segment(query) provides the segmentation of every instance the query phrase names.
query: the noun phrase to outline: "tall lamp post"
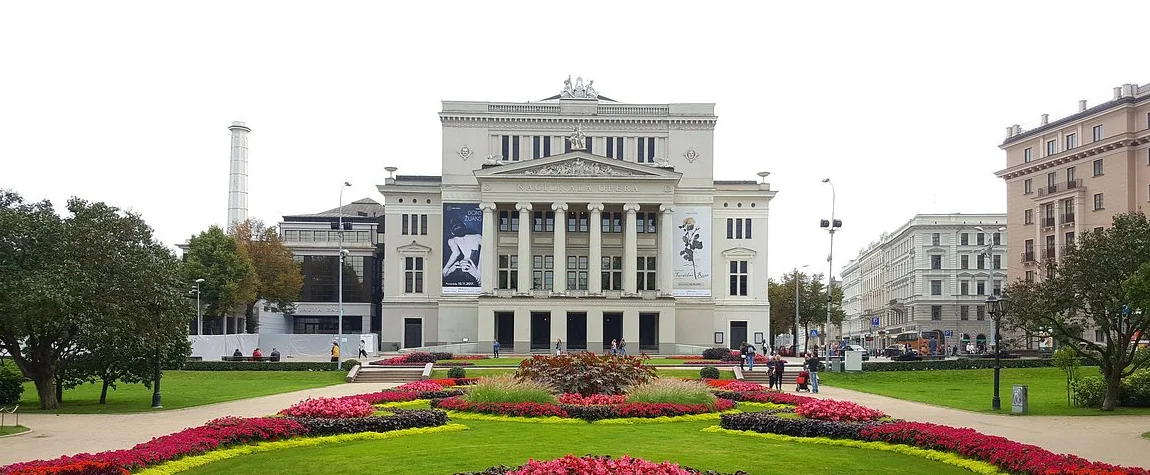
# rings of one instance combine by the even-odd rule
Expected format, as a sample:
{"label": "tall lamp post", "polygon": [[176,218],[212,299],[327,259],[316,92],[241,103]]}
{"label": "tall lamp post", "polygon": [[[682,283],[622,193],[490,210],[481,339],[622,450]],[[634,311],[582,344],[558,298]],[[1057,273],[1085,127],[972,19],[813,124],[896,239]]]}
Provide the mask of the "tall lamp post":
{"label": "tall lamp post", "polygon": [[[795,289],[795,318],[793,328],[793,338],[791,348],[791,356],[797,356],[798,323],[800,318],[800,296],[799,267],[796,267],[794,271]],[[809,268],[809,264],[801,267],[803,269]]]}
{"label": "tall lamp post", "polygon": [[[156,342],[156,358],[154,370],[153,391],[151,409],[162,409],[161,400],[161,388],[160,386],[162,373],[161,362],[161,350],[159,341]],[[153,308],[155,316],[157,320],[156,324],[157,328],[156,337],[158,341],[159,337],[159,331],[160,305],[158,297]]]}
{"label": "tall lamp post", "polygon": [[200,284],[206,280],[202,278],[199,278],[194,281],[196,286],[194,291],[196,295],[197,324],[197,328],[196,335],[201,335],[203,327],[202,326],[202,312],[200,300],[200,296],[201,292],[200,288]]}
{"label": "tall lamp post", "polygon": [[1000,360],[1001,356],[1000,343],[1000,324],[1002,317],[1009,311],[1009,299],[1004,291],[1001,297],[996,296],[992,294],[987,297],[986,304],[988,311],[991,315],[994,323],[994,361],[995,359],[994,371],[992,407],[995,410],[1001,410],[1000,387]]}
{"label": "tall lamp post", "polygon": [[[337,275],[338,277],[338,305],[339,309],[337,327],[337,345],[342,344],[342,325],[344,313],[343,298],[343,265],[346,252],[342,247],[343,239],[344,227],[342,219],[343,213],[342,207],[343,205],[342,197],[344,189],[352,185],[345,181],[342,186],[339,196],[339,207],[337,208],[338,218],[338,235],[339,249]],[[339,359],[337,357],[337,370],[342,370],[342,347]]]}
{"label": "tall lamp post", "polygon": [[842,222],[834,218],[835,212],[835,189],[833,184],[829,178],[824,178],[821,182],[830,185],[832,193],[832,202],[830,220],[820,220],[820,227],[827,229],[830,237],[829,246],[829,251],[827,259],[828,265],[828,281],[826,293],[826,303],[827,313],[826,328],[824,332],[825,345],[824,350],[826,364],[829,369],[831,357],[829,349],[830,342],[829,335],[831,324],[832,298],[833,270],[833,239],[835,231],[842,227]]}

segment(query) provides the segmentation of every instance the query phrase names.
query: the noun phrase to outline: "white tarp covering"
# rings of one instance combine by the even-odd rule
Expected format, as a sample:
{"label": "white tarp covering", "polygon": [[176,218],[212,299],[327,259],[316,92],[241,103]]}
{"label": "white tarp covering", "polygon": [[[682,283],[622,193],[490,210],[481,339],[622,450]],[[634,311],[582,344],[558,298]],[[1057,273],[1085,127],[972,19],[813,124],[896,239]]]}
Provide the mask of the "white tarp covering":
{"label": "white tarp covering", "polygon": [[[295,358],[310,360],[323,360],[329,358],[332,342],[336,340],[336,335],[328,334],[235,334],[231,335],[190,335],[189,339],[192,345],[192,356],[201,358],[206,361],[218,361],[223,356],[231,356],[236,349],[246,356],[250,356],[253,350],[258,347],[265,356],[269,356],[273,348],[279,351],[282,359]],[[341,343],[341,359],[357,358],[360,341],[365,341],[367,354],[374,354],[378,349],[378,342],[374,334],[345,334]]]}

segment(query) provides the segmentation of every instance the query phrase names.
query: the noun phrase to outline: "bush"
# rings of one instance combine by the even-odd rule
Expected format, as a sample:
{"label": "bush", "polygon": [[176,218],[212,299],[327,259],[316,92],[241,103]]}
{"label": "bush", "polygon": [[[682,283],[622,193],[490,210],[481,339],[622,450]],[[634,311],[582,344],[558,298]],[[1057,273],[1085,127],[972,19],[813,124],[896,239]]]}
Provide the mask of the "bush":
{"label": "bush", "polygon": [[520,380],[505,376],[505,377],[482,378],[471,388],[464,398],[468,403],[513,403],[528,402],[546,404],[553,404],[557,402],[550,386],[530,380]]}
{"label": "bush", "polygon": [[364,400],[356,398],[334,398],[321,397],[317,398],[309,398],[281,411],[280,415],[292,417],[329,419],[334,418],[360,418],[372,415],[375,411],[374,405]]}
{"label": "bush", "polygon": [[538,356],[522,361],[514,377],[521,380],[532,380],[553,387],[561,393],[578,393],[585,396],[596,394],[622,394],[627,387],[645,383],[655,378],[655,369],[642,365],[643,359],[639,357],[600,355],[585,352],[573,355],[551,356]]}
{"label": "bush", "polygon": [[[1123,379],[1119,389],[1119,406],[1126,407],[1150,407],[1150,369],[1142,369]],[[1086,376],[1075,379],[1071,384],[1071,391],[1074,404],[1083,407],[1092,407],[1097,408],[1101,407],[1105,395],[1106,387],[1105,381],[1099,376]]]}
{"label": "bush", "polygon": [[743,430],[801,437],[821,437],[851,439],[860,439],[860,430],[871,425],[866,423],[829,421],[799,418],[786,418],[760,412],[729,414],[721,415],[720,426],[725,429],[736,430]]}
{"label": "bush", "polygon": [[377,416],[343,419],[309,418],[295,418],[294,420],[307,429],[310,435],[329,435],[347,433],[372,432],[383,432],[420,427],[434,427],[447,424],[448,420],[445,412],[438,410],[428,410],[396,410],[395,414],[387,416]]}
{"label": "bush", "polygon": [[403,358],[404,362],[409,363],[434,363],[438,359],[436,355],[431,353],[423,352],[415,352],[402,355],[406,358]]}
{"label": "bush", "polygon": [[[953,360],[910,361],[876,362],[863,362],[863,372],[874,371],[914,371],[937,370],[984,369],[994,368],[994,358],[960,358]],[[1051,359],[1005,359],[1000,360],[1002,368],[1025,368],[1050,367],[1054,365]],[[1083,360],[1082,365],[1096,365]]]}
{"label": "bush", "polygon": [[24,388],[23,384],[24,380],[22,373],[10,364],[0,364],[0,405],[12,404],[16,404],[20,401]]}
{"label": "bush", "polygon": [[342,366],[343,370],[349,371],[356,366],[362,365],[357,359],[348,359],[343,361]]}
{"label": "bush", "polygon": [[447,352],[434,352],[430,353],[436,358],[436,361],[441,360],[449,360],[454,358],[454,354]]}
{"label": "bush", "polygon": [[447,375],[448,378],[460,379],[461,378],[466,378],[466,371],[464,368],[456,366],[457,367],[452,367],[448,370]]}
{"label": "bush", "polygon": [[716,367],[712,366],[707,366],[700,369],[700,378],[707,379],[718,379],[720,376],[720,372]]}
{"label": "bush", "polygon": [[181,370],[188,371],[336,371],[336,364],[329,362],[236,362],[190,361],[183,364]]}
{"label": "bush", "polygon": [[1120,396],[1120,405],[1128,407],[1150,407],[1150,369],[1143,369],[1136,372],[1124,379],[1121,387]]}
{"label": "bush", "polygon": [[709,348],[703,351],[702,355],[702,359],[715,360],[723,360],[729,357],[731,353],[731,350],[727,348],[717,347],[715,348]]}
{"label": "bush", "polygon": [[691,405],[698,404],[713,405],[716,398],[705,384],[667,378],[661,378],[651,382],[630,388],[626,398],[629,403],[643,402],[650,403],[666,403]]}

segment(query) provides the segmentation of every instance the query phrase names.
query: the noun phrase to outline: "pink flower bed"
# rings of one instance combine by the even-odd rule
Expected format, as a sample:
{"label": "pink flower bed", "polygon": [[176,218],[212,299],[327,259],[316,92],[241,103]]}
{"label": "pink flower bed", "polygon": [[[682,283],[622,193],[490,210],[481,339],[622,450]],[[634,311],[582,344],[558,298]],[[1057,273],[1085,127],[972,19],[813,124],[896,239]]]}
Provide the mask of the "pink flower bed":
{"label": "pink flower bed", "polygon": [[457,355],[453,355],[452,359],[459,360],[477,360],[488,359],[489,357],[485,355],[461,355],[455,354]]}
{"label": "pink flower bed", "polygon": [[611,405],[624,403],[626,399],[626,395],[603,395],[597,394],[584,397],[577,393],[568,393],[561,395],[558,399],[560,404],[583,405]]}
{"label": "pink flower bed", "polygon": [[670,359],[689,360],[698,360],[704,358],[700,355],[672,355],[666,357]]}
{"label": "pink flower bed", "polygon": [[567,412],[557,405],[530,402],[508,403],[471,403],[464,400],[460,397],[454,397],[440,401],[437,407],[442,409],[509,416],[528,417],[545,417],[549,416],[568,417]]}
{"label": "pink flower bed", "polygon": [[0,473],[7,475],[18,474],[25,470],[43,467],[55,467],[89,461],[107,462],[126,469],[136,469],[168,461],[180,457],[199,454],[221,447],[255,442],[285,439],[307,433],[307,429],[293,420],[281,418],[248,418],[226,417],[210,421],[202,426],[187,429],[139,444],[130,449],[102,452],[94,454],[85,453],[48,460],[41,460],[19,463],[0,468]]}
{"label": "pink flower bed", "polygon": [[812,419],[834,421],[874,421],[886,416],[882,412],[862,406],[852,402],[827,399],[812,399],[802,403],[795,408],[795,414]]}
{"label": "pink flower bed", "polygon": [[356,397],[332,398],[320,397],[318,398],[309,398],[281,411],[280,415],[292,417],[309,417],[329,419],[340,419],[364,417],[372,415],[375,410],[371,403],[363,399]]}
{"label": "pink flower bed", "polygon": [[350,398],[355,398],[363,400],[371,404],[379,404],[391,402],[405,402],[419,399],[420,392],[416,391],[399,391],[389,390],[379,392],[362,394],[354,396],[347,396]]}
{"label": "pink flower bed", "polygon": [[418,392],[435,391],[441,391],[445,387],[435,381],[413,381],[394,388],[395,391],[414,391]]}
{"label": "pink flower bed", "polygon": [[730,391],[764,391],[768,389],[760,384],[734,380],[728,380],[709,379],[704,380],[708,386],[719,388]]}
{"label": "pink flower bed", "polygon": [[632,458],[625,455],[619,459],[612,459],[588,456],[584,457],[576,457],[572,455],[567,455],[562,458],[548,461],[540,461],[530,460],[525,464],[508,472],[508,475],[554,475],[558,474],[571,475],[693,475],[699,472],[690,471],[670,462],[653,463],[642,459]]}
{"label": "pink flower bed", "polygon": [[728,410],[734,407],[735,402],[724,399],[717,399],[713,405],[701,404],[646,403],[624,403],[613,407],[618,417],[633,417],[650,418],[668,416],[666,417],[707,413]]}

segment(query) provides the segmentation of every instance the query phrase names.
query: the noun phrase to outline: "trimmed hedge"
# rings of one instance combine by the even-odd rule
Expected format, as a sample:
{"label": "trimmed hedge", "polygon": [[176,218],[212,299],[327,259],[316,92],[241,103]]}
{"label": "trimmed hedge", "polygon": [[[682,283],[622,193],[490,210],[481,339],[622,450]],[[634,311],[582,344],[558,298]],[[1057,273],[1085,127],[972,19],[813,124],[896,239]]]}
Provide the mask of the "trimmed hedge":
{"label": "trimmed hedge", "polygon": [[723,414],[720,419],[720,425],[723,429],[750,431],[786,435],[800,437],[821,437],[851,439],[859,439],[861,430],[873,423],[845,422],[829,421],[801,418],[785,418],[762,412],[752,412],[737,414]]}
{"label": "trimmed hedge", "polygon": [[[918,361],[864,362],[861,369],[865,372],[892,371],[919,371],[942,370],[985,369],[992,369],[995,364],[993,358],[961,358],[953,360]],[[1030,368],[1053,367],[1052,359],[1001,359],[1001,368]],[[1092,365],[1090,363],[1083,361],[1083,366]]]}
{"label": "trimmed hedge", "polygon": [[[337,371],[336,364],[331,362],[227,362],[189,361],[184,363],[180,369],[186,371]],[[346,367],[341,371],[347,371],[351,369]]]}
{"label": "trimmed hedge", "polygon": [[393,415],[338,419],[310,418],[291,418],[309,430],[309,435],[328,435],[348,433],[371,432],[384,432],[421,427],[434,427],[448,424],[448,418],[445,412],[440,410],[411,410],[389,409],[396,412]]}

